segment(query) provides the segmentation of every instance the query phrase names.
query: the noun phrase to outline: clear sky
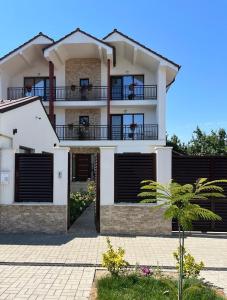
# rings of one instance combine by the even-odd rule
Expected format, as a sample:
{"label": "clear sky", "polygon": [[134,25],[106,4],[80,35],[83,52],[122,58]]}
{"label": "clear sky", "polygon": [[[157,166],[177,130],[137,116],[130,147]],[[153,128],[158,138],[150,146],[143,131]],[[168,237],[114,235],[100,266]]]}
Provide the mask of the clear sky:
{"label": "clear sky", "polygon": [[167,130],[169,134],[176,133],[182,140],[187,141],[198,124],[205,131],[222,127],[227,128],[227,0],[142,0],[137,1],[133,0],[86,0],[0,0],[1,4],[0,33],[0,57],[41,31],[50,36],[57,39],[78,27],[100,38],[116,28],[172,60],[181,65],[182,67],[174,83],[168,93],[167,100]]}

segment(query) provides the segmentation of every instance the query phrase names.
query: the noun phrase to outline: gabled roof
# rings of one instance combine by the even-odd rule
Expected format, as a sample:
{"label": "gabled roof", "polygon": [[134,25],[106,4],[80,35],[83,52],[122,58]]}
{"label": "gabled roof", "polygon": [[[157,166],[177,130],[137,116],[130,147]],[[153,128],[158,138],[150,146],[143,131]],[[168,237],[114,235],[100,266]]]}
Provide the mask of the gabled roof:
{"label": "gabled roof", "polygon": [[107,39],[107,38],[115,33],[116,33],[127,39],[141,47],[150,52],[156,55],[166,61],[172,64],[176,67],[179,69],[177,70],[179,70],[181,66],[177,64],[171,60],[165,57],[153,50],[140,43],[132,38],[119,31],[116,29],[113,30],[113,31],[106,35],[103,39],[103,40]]}
{"label": "gabled roof", "polygon": [[37,39],[37,38],[42,37],[49,39],[53,44],[54,40],[48,36],[44,34],[41,31],[40,33],[36,35],[21,45],[4,55],[5,56],[0,57],[0,61],[4,59],[12,54],[17,51],[21,49],[25,46]]}
{"label": "gabled roof", "polygon": [[38,96],[33,96],[31,97],[27,97],[21,98],[14,100],[0,100],[0,114],[3,113],[10,111],[17,108],[31,103],[37,101],[39,101],[43,109],[43,110],[47,117],[50,125],[54,132],[59,142],[59,139],[53,126],[50,121],[46,111],[44,107],[40,97]]}
{"label": "gabled roof", "polygon": [[40,97],[36,96],[32,96],[34,97],[26,97],[15,100],[1,100],[0,103],[0,113],[3,113],[17,108],[28,104],[35,101],[40,100]]}
{"label": "gabled roof", "polygon": [[75,30],[64,36],[58,40],[53,43],[54,44],[49,45],[42,50],[45,52],[45,50],[53,46],[54,46],[70,36],[78,32],[80,32],[80,33],[85,35],[101,43],[108,47],[111,47],[109,48],[114,49],[114,47],[110,45],[101,39],[99,39],[96,37],[84,31],[79,28],[76,28]]}

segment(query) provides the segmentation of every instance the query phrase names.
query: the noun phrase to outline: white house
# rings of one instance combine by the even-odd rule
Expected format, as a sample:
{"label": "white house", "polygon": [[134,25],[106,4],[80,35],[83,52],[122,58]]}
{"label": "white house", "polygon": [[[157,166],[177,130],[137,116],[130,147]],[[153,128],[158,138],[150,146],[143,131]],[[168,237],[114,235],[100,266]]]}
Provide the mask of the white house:
{"label": "white house", "polygon": [[[146,207],[128,202],[135,202],[139,186],[138,181],[144,176],[148,176],[165,183],[171,179],[171,148],[166,147],[166,101],[167,91],[174,82],[180,66],[115,29],[101,40],[83,31],[79,28],[56,41],[41,33],[4,56],[0,60],[0,99],[16,99],[27,96],[40,96],[60,141],[59,146],[70,148],[71,168],[70,173],[71,191],[85,189],[88,180],[95,179],[100,175],[100,232],[127,232],[129,225],[117,220],[118,212],[122,216],[134,215],[133,210],[137,210],[138,220],[127,220],[134,223],[131,232],[145,233],[147,231],[140,224],[140,215],[148,214],[147,218],[150,219],[150,215]],[[143,173],[136,164],[140,158],[145,165]],[[167,232],[169,228],[167,223],[159,232]],[[131,181],[130,176],[136,173],[140,174]],[[154,217],[151,226],[158,225]],[[122,178],[123,170],[128,170]]]}
{"label": "white house", "polygon": [[0,221],[0,232],[36,231],[41,232],[66,232],[67,228],[68,175],[68,148],[59,147],[59,140],[50,122],[45,110],[39,97],[35,96],[14,100],[4,100],[0,101]]}

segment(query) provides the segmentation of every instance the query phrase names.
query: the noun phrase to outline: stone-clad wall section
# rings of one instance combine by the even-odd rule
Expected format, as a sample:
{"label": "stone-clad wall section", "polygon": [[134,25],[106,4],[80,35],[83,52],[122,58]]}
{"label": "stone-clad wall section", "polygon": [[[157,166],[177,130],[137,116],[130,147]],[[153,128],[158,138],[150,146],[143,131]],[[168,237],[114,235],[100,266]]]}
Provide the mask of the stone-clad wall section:
{"label": "stone-clad wall section", "polygon": [[101,63],[99,59],[93,58],[73,58],[68,60],[67,60],[65,64],[65,82],[67,86],[75,85],[78,86],[80,85],[80,79],[89,78],[89,83],[93,85],[94,86],[101,86]]}
{"label": "stone-clad wall section", "polygon": [[12,232],[16,233],[27,232],[52,233],[65,233],[67,230],[67,207],[62,205],[20,205],[0,205],[0,232]]}
{"label": "stone-clad wall section", "polygon": [[107,205],[100,207],[100,232],[103,234],[109,234],[142,235],[170,235],[172,230],[172,224],[170,220],[164,219],[163,214],[165,209],[162,207],[158,207],[143,205]]}
{"label": "stone-clad wall section", "polygon": [[71,124],[78,125],[79,123],[79,117],[82,116],[89,116],[89,124],[92,125],[100,125],[100,122],[101,114],[99,109],[79,109],[75,110],[71,109],[66,109],[65,114],[65,124]]}

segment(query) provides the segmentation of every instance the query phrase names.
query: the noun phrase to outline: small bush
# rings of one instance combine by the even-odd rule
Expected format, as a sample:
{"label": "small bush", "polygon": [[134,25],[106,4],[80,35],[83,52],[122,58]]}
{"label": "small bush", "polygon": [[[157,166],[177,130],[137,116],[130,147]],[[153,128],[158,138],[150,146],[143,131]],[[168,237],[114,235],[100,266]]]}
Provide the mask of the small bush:
{"label": "small bush", "polygon": [[[204,268],[204,264],[202,261],[198,263],[196,263],[195,258],[188,252],[183,247],[183,271],[184,277],[189,278],[198,278],[200,274],[200,271]],[[177,262],[176,266],[179,271],[179,247],[177,251],[173,253],[173,255]]]}
{"label": "small bush", "polygon": [[125,251],[124,249],[120,247],[116,250],[115,251],[108,237],[107,239],[108,249],[104,254],[103,252],[103,257],[102,266],[107,268],[107,269],[111,274],[111,275],[115,276],[119,275],[119,273],[123,272],[125,268],[129,265],[127,261],[124,260]]}

